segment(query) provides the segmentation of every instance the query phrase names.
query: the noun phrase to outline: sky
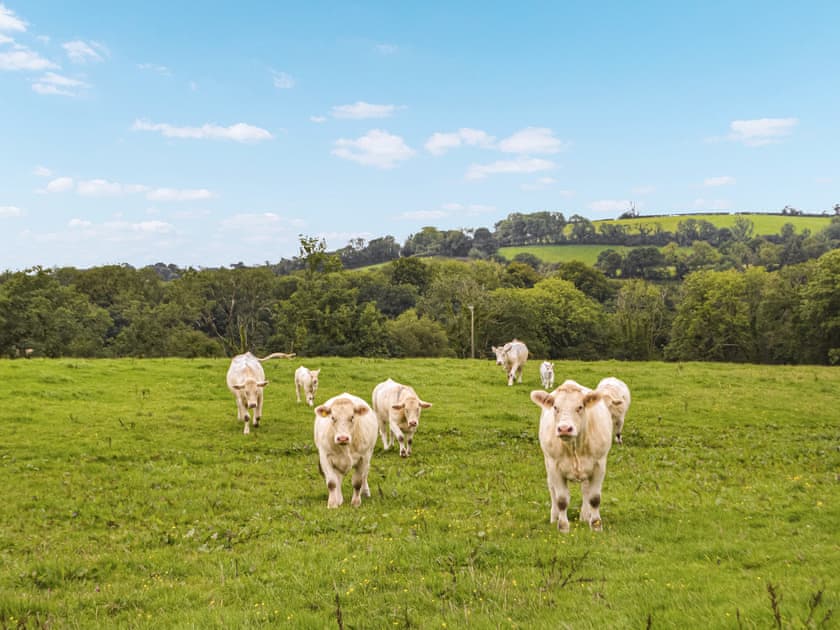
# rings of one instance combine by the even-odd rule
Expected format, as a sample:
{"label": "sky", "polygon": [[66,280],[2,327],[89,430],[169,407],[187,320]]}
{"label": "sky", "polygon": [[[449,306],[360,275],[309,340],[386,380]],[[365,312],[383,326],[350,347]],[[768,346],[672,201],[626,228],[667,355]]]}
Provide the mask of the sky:
{"label": "sky", "polygon": [[272,263],[299,254],[299,236],[323,238],[331,251],[353,240],[393,235],[400,243],[427,225],[443,229],[490,227],[513,212],[557,211],[595,219],[614,218],[632,206],[641,214],[711,211],[780,211],[786,204],[807,212],[831,211],[840,198],[840,3],[834,1],[574,2],[266,2],[62,0],[0,0],[0,271],[34,267],[169,264],[198,267]]}

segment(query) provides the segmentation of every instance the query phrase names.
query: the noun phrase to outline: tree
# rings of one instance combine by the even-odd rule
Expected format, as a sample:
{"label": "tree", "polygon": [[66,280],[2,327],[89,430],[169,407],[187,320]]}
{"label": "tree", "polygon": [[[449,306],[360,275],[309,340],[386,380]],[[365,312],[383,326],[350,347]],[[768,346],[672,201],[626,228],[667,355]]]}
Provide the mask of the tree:
{"label": "tree", "polygon": [[622,284],[617,296],[615,311],[612,317],[615,349],[619,358],[634,360],[652,360],[661,357],[662,348],[667,344],[670,321],[670,312],[667,301],[667,291],[661,287],[642,280],[630,280]]}
{"label": "tree", "polygon": [[615,250],[611,249],[605,249],[599,253],[595,267],[603,272],[607,277],[615,278],[621,269],[623,262],[623,256]]}
{"label": "tree", "polygon": [[614,293],[612,288],[604,273],[580,261],[571,261],[566,263],[562,263],[557,269],[555,275],[560,278],[571,281],[576,287],[585,294],[602,303],[609,299]]}
{"label": "tree", "polygon": [[630,250],[622,261],[621,274],[623,278],[635,278],[656,279],[664,277],[666,274],[664,256],[657,247],[638,247]]}
{"label": "tree", "polygon": [[385,325],[389,338],[390,355],[396,357],[439,357],[454,356],[454,352],[449,346],[445,328],[430,318],[418,316],[415,309],[409,309],[394,320],[387,321]]}

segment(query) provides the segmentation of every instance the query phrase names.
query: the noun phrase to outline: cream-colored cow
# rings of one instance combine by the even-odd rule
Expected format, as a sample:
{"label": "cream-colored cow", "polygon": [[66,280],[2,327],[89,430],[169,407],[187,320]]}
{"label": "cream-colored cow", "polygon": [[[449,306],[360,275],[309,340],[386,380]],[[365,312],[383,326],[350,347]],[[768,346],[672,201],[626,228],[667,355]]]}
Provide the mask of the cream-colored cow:
{"label": "cream-colored cow", "polygon": [[371,497],[367,479],[371,460],[377,437],[377,421],[369,405],[361,398],[345,392],[328,400],[321,405],[315,408],[314,439],[319,455],[319,468],[325,480],[328,490],[328,508],[338,508],[343,502],[341,487],[344,476],[353,468],[352,484],[353,490],[351,505],[357,508],[361,503],[361,496]]}
{"label": "cream-colored cow", "polygon": [[301,365],[295,372],[294,378],[295,382],[295,391],[298,404],[301,402],[301,389],[304,393],[306,401],[309,406],[314,406],[314,400],[318,387],[318,378],[320,369],[315,370],[311,370]]}
{"label": "cream-colored cow", "polygon": [[422,409],[428,409],[433,404],[421,400],[412,387],[400,384],[389,378],[375,387],[372,393],[372,405],[378,419],[379,430],[384,450],[389,449],[393,442],[394,437],[399,444],[401,457],[407,457],[411,455],[413,438],[418,428]]}
{"label": "cream-colored cow", "polygon": [[629,409],[631,398],[629,387],[622,381],[615,377],[606,377],[599,382],[596,390],[602,393],[609,408],[613,419],[614,435],[615,442],[623,445],[622,434],[626,414]]}
{"label": "cream-colored cow", "polygon": [[260,359],[251,353],[247,352],[233,357],[226,378],[227,386],[236,398],[238,420],[244,422],[244,434],[249,434],[250,430],[251,410],[254,409],[252,423],[254,427],[258,427],[262,416],[263,402],[263,389],[268,384],[261,362],[274,358],[293,358],[295,354],[273,353]]}
{"label": "cream-colored cow", "polygon": [[513,340],[500,347],[493,346],[492,349],[496,356],[496,364],[504,367],[508,380],[508,386],[512,386],[515,379],[522,384],[522,374],[523,368],[528,358],[529,352],[527,346],[522,342],[514,338]]}
{"label": "cream-colored cow", "polygon": [[612,442],[612,420],[609,410],[600,393],[567,381],[551,393],[540,390],[531,391],[531,400],[541,408],[539,439],[543,451],[551,502],[550,523],[556,523],[561,532],[568,532],[570,528],[567,513],[570,497],[568,481],[581,482],[582,494],[581,521],[587,522],[592,530],[602,530],[600,511],[602,485],[606,471],[607,458]]}

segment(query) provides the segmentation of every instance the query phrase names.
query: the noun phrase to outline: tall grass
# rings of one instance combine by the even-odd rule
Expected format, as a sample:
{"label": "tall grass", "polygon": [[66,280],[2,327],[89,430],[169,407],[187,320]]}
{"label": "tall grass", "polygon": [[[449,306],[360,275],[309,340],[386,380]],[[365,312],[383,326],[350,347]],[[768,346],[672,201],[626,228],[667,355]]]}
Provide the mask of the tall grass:
{"label": "tall grass", "polygon": [[[244,437],[224,381],[226,360],[0,360],[0,467],[4,482],[0,536],[0,627],[99,628],[126,627],[477,628],[827,627],[836,622],[840,558],[840,459],[837,405],[840,377],[837,368],[604,362],[556,362],[557,375],[591,385],[610,373],[626,380],[634,394],[621,446],[612,447],[603,494],[601,534],[574,522],[567,536],[549,526],[548,492],[537,433],[539,411],[528,395],[540,386],[536,360],[525,366],[525,384],[507,388],[502,370],[488,361],[337,359],[304,359],[305,366],[322,368],[317,402],[346,390],[368,399],[374,385],[388,377],[413,385],[434,407],[423,413],[411,459],[376,447],[369,479],[373,495],[358,508],[329,509],[312,439],[313,411],[294,399],[293,372],[300,362],[270,361],[263,426]],[[581,492],[573,486],[570,516],[577,517]]]}

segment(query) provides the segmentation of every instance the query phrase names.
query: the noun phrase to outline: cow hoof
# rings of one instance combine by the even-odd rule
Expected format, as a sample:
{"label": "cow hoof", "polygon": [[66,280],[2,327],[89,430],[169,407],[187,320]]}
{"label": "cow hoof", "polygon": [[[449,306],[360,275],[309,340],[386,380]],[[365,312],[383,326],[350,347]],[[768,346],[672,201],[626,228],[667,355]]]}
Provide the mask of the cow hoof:
{"label": "cow hoof", "polygon": [[590,522],[590,528],[594,531],[602,531],[602,522],[600,518],[599,518]]}
{"label": "cow hoof", "polygon": [[562,533],[569,533],[570,529],[570,525],[568,521],[559,521],[557,526],[558,530]]}

